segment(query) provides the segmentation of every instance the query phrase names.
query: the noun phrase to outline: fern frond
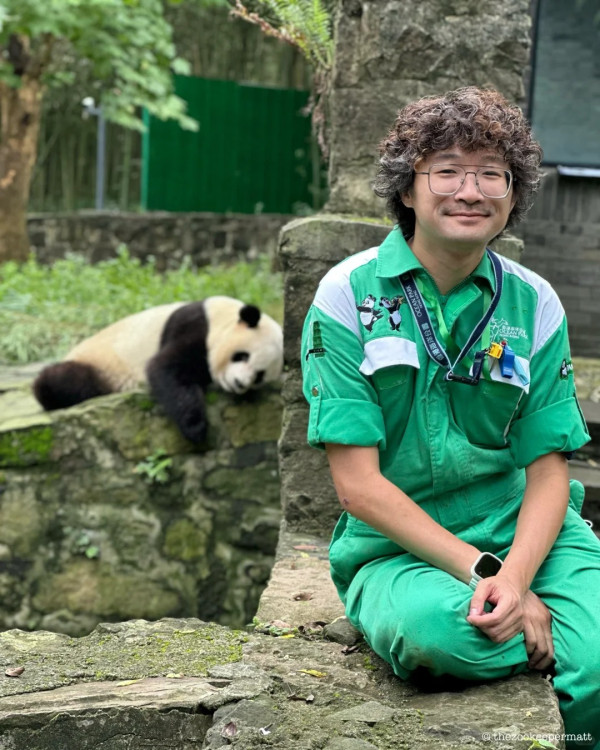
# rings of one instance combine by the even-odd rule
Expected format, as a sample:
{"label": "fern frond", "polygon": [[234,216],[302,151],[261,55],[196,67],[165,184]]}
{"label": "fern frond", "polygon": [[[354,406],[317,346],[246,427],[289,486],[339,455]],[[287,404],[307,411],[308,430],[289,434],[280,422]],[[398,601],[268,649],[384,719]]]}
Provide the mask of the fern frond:
{"label": "fern frond", "polygon": [[291,43],[298,47],[304,56],[308,58],[315,66],[329,70],[332,63],[333,47],[331,18],[323,0],[258,0],[264,9],[278,21],[276,29],[265,21],[258,13],[249,13],[240,0],[236,0],[236,8],[233,13],[261,26],[265,32],[274,35],[272,31],[278,31],[282,39]]}

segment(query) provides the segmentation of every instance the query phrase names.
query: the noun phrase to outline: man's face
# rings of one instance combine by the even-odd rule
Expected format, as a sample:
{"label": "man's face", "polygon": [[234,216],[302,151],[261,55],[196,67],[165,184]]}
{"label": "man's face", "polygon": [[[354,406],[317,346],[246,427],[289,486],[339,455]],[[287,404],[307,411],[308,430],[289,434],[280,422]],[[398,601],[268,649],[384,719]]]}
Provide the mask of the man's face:
{"label": "man's face", "polygon": [[430,192],[428,174],[415,174],[414,182],[409,191],[402,196],[403,203],[415,210],[415,242],[448,247],[466,251],[483,248],[504,229],[515,202],[512,185],[507,197],[501,198],[490,198],[483,195],[478,188],[473,173],[480,167],[488,166],[501,169],[511,169],[504,159],[493,151],[487,150],[466,151],[458,147],[452,147],[446,151],[439,151],[417,161],[414,172],[427,172],[433,164],[461,165],[468,172],[462,185],[454,195],[438,195]]}

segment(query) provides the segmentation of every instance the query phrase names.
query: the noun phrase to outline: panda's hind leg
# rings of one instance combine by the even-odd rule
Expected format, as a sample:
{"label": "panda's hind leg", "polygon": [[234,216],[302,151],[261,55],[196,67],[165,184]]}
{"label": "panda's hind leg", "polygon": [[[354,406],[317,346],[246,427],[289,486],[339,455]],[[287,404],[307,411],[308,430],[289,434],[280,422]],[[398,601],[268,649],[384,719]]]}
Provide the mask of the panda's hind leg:
{"label": "panda's hind leg", "polygon": [[112,390],[93,366],[75,361],[65,361],[48,366],[38,375],[33,384],[34,395],[45,410],[50,411],[69,407],[94,397],[109,394]]}

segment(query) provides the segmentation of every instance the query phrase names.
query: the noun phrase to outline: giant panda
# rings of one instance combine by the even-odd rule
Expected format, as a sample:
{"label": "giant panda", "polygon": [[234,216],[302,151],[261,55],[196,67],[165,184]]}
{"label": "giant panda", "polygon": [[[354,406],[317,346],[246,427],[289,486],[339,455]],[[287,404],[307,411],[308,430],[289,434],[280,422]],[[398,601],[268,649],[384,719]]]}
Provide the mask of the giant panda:
{"label": "giant panda", "polygon": [[204,393],[211,382],[228,392],[241,394],[278,379],[282,371],[283,357],[283,338],[281,326],[257,307],[229,297],[213,296],[197,302],[180,302],[153,307],[121,319],[75,346],[62,361],[44,368],[33,383],[33,391],[40,404],[48,411],[68,407],[97,396],[133,389],[144,383],[148,384],[152,394],[187,439],[195,443],[204,442],[207,428]]}

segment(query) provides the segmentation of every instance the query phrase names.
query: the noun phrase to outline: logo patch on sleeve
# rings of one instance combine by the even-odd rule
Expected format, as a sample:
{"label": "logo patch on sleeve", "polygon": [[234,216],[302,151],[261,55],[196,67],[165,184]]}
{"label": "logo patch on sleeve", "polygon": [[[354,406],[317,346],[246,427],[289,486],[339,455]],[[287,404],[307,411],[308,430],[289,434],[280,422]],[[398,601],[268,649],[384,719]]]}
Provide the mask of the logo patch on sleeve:
{"label": "logo patch on sleeve", "polygon": [[309,355],[313,355],[318,358],[322,357],[326,354],[326,350],[323,346],[321,330],[319,321],[314,321],[312,326],[313,328],[312,335],[313,333],[313,341],[312,339],[313,347],[306,353],[306,359],[308,359]]}
{"label": "logo patch on sleeve", "polygon": [[560,366],[560,379],[567,379],[573,372],[573,365],[571,360],[563,359]]}

